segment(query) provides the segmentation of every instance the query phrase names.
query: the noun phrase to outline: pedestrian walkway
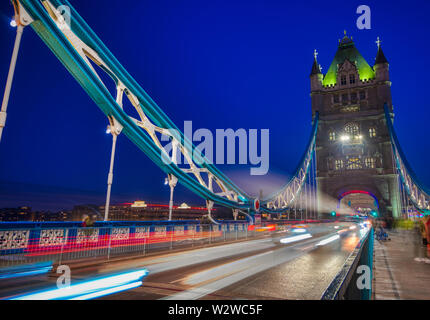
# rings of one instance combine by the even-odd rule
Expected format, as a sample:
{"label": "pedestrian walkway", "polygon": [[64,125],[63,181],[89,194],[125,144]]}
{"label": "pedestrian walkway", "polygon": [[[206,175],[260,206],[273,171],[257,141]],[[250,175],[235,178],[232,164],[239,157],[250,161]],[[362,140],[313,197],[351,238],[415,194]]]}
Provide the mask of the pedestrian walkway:
{"label": "pedestrian walkway", "polygon": [[427,257],[427,251],[426,247],[422,245],[420,234],[415,230],[393,230],[388,232],[390,240],[386,241],[379,241],[375,239],[374,246],[374,260],[373,299],[378,300],[400,300],[417,299],[419,300],[430,299],[430,257]]}

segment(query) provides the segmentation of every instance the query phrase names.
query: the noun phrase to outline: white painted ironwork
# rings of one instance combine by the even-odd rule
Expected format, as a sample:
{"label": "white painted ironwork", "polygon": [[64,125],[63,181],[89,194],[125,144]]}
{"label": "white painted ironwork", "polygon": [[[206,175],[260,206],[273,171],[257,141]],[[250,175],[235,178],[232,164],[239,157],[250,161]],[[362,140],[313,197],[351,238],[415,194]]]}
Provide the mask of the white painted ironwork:
{"label": "white painted ironwork", "polygon": [[[60,11],[48,0],[42,2],[43,4],[60,31],[64,34],[74,48],[97,77],[101,84],[105,85],[99,76],[91,63],[91,61],[98,66],[113,79],[117,88],[116,102],[122,109],[123,103],[123,92],[137,112],[140,119],[129,116],[130,119],[147,133],[160,150],[160,156],[171,161],[175,165],[184,172],[190,174],[197,180],[199,184],[207,189],[214,194],[227,199],[236,201],[240,195],[234,190],[230,189],[207,169],[194,161],[192,151],[190,147],[186,147],[173,129],[159,127],[153,123],[145,113],[138,99],[133,93],[131,89],[125,86],[103,60],[96,51],[89,46],[74,33],[63,17]],[[113,162],[116,139],[116,137],[122,129],[114,117],[109,117],[110,127],[113,137],[113,142],[111,158],[111,168],[113,168]],[[166,135],[171,139],[173,148],[171,157],[167,154],[160,141],[162,135]],[[108,217],[110,191],[113,175],[113,169],[109,171],[107,198],[105,209],[105,221]],[[184,167],[179,167],[176,162],[179,151],[186,161]],[[216,189],[222,190],[219,193]],[[215,184],[217,188],[213,188]]]}
{"label": "white painted ironwork", "polygon": [[295,176],[290,181],[277,195],[270,200],[266,202],[266,207],[275,210],[286,209],[299,200],[298,198],[306,181],[310,166],[312,162],[313,155],[314,149],[314,145],[315,139],[311,145],[311,146],[307,152],[304,160],[300,168]]}
{"label": "white painted ironwork", "polygon": [[29,238],[30,231],[28,230],[3,230],[5,231],[0,231],[0,250],[23,249],[27,247]]}

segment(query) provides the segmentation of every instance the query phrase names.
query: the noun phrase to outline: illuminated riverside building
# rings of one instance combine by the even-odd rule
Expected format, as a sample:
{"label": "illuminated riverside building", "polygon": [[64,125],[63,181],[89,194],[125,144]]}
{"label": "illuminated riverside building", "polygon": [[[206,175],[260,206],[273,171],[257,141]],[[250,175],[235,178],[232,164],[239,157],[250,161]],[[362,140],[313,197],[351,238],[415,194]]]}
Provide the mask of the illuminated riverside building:
{"label": "illuminated riverside building", "polygon": [[[164,204],[156,204],[148,203],[145,201],[138,200],[131,203],[123,203],[109,206],[109,220],[113,221],[124,220],[128,221],[163,220],[168,220],[169,206]],[[207,207],[191,206],[185,203],[183,203],[178,206],[173,206],[173,220],[200,220],[207,212]],[[73,208],[73,220],[77,221],[82,219],[84,215],[98,216],[101,220],[101,213],[105,211],[105,206],[98,206],[80,205]],[[216,215],[218,208],[213,208],[213,215]]]}

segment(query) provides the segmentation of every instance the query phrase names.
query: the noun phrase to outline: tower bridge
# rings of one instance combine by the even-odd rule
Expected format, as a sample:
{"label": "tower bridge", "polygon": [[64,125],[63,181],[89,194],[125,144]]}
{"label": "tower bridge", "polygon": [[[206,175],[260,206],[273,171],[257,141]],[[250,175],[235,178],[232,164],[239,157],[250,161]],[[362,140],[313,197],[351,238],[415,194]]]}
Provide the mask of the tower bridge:
{"label": "tower bridge", "polygon": [[319,113],[319,128],[316,140],[318,191],[338,199],[341,194],[354,190],[361,190],[371,194],[378,199],[380,214],[401,217],[401,205],[399,181],[384,108],[388,108],[390,116],[389,122],[393,117],[393,108],[390,89],[389,64],[383,52],[379,39],[374,65],[371,67],[356,48],[352,38],[345,34],[344,38],[340,40],[336,54],[326,74],[322,74],[315,54],[310,77],[311,81],[312,115]]}
{"label": "tower bridge", "polygon": [[[149,274],[155,274],[147,287],[142,289],[142,277],[148,274],[147,270],[132,273],[134,277],[115,287],[100,287],[100,292],[80,292],[76,286],[72,296],[53,290],[11,297],[15,299],[47,298],[88,299],[120,290],[136,289],[142,298],[197,299],[210,296],[223,297],[261,298],[260,293],[270,288],[270,297],[294,299],[316,292],[311,298],[343,299],[348,295],[369,300],[371,289],[358,291],[353,281],[357,266],[365,264],[372,270],[373,252],[373,230],[368,223],[320,220],[323,214],[340,209],[342,202],[346,204],[345,214],[367,205],[385,216],[409,218],[410,213],[428,214],[430,209],[430,190],[419,181],[402,151],[393,127],[394,113],[390,90],[389,64],[378,38],[375,62],[372,67],[360,54],[353,41],[346,33],[339,42],[336,54],[327,72],[323,74],[315,53],[310,75],[312,124],[309,140],[292,178],[277,191],[265,197],[250,196],[203,156],[154,101],[125,69],[67,0],[13,0],[17,36],[0,116],[0,129],[5,128],[7,104],[19,45],[24,27],[30,26],[73,76],[107,118],[112,139],[112,148],[104,220],[108,220],[116,141],[118,135],[123,134],[154,162],[167,175],[166,182],[170,188],[170,220],[173,207],[173,191],[178,182],[205,200],[207,213],[212,224],[196,221],[99,221],[89,226],[71,222],[60,224],[52,223],[2,224],[0,231],[0,272],[2,278],[13,278],[20,274],[41,274],[52,268],[52,264],[89,258],[118,258],[117,264],[109,270],[129,268],[133,263],[125,260],[126,255],[140,256],[142,265],[149,265]],[[211,217],[214,203],[231,209],[235,220],[240,211],[248,217],[248,221],[223,221],[221,225]],[[257,213],[288,216],[287,221],[254,224]],[[123,99],[128,99],[136,110],[139,117],[130,116],[123,108]],[[100,75],[104,71],[115,84],[116,92],[112,94]],[[169,154],[160,143],[162,135],[167,135],[173,145]],[[174,248],[179,251],[161,259],[154,253]],[[0,296],[10,296],[9,282],[0,287]],[[97,275],[107,271],[104,261],[94,269]],[[186,164],[179,164],[172,160],[179,155],[187,159]],[[64,8],[73,19],[73,24],[64,15]],[[242,282],[258,274],[254,281]],[[276,268],[281,265],[286,268],[280,272]],[[320,265],[330,265],[328,272]],[[155,256],[146,257],[149,249]],[[310,259],[296,259],[307,255]]]}
{"label": "tower bridge", "polygon": [[[7,102],[18,48],[24,27],[30,25],[69,71],[107,117],[112,138],[112,149],[104,218],[108,219],[111,186],[113,182],[113,173],[116,139],[119,134],[124,134],[166,174],[171,191],[170,203],[172,208],[174,188],[178,182],[205,200],[210,218],[211,208],[216,204],[231,208],[235,218],[239,211],[251,217],[257,212],[290,215],[315,218],[324,211],[336,209],[336,204],[323,204],[323,197],[338,199],[340,195],[356,189],[373,196],[378,201],[380,214],[399,217],[408,213],[410,208],[424,212],[430,209],[428,189],[420,183],[408,164],[397,140],[392,124],[394,116],[390,87],[389,64],[378,37],[375,62],[371,67],[357,49],[352,39],[345,34],[339,42],[336,54],[327,72],[323,74],[317,60],[316,49],[310,76],[312,117],[313,125],[308,144],[292,178],[276,192],[263,198],[250,196],[210,162],[176,126],[170,119],[123,67],[67,0],[47,0],[43,1],[13,0],[17,37],[0,118],[0,128],[5,127]],[[123,101],[126,97],[137,110],[138,118],[129,115],[123,108]],[[109,91],[100,74],[105,72],[116,86],[116,94]],[[170,138],[172,147],[168,154],[160,142],[163,135]],[[173,161],[179,157],[186,159],[187,164],[179,164]]]}

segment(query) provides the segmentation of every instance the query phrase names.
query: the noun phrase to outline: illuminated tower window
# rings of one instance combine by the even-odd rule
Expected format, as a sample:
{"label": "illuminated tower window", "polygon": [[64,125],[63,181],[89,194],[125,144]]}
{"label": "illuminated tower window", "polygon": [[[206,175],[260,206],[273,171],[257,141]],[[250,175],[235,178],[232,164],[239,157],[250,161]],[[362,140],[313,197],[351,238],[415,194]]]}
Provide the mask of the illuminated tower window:
{"label": "illuminated tower window", "polygon": [[375,168],[375,164],[376,164],[375,158],[371,157],[369,157],[365,159],[365,164],[367,168]]}
{"label": "illuminated tower window", "polygon": [[337,160],[335,160],[335,170],[339,170],[343,169],[343,160],[339,159]]}
{"label": "illuminated tower window", "polygon": [[376,137],[376,129],[372,127],[370,128],[369,129],[369,135],[371,138]]}
{"label": "illuminated tower window", "polygon": [[359,134],[359,126],[358,124],[354,122],[350,122],[345,125],[344,129],[346,133],[352,136],[358,136]]}
{"label": "illuminated tower window", "polygon": [[334,131],[330,131],[329,134],[329,140],[331,141],[335,141],[336,139],[336,133]]}
{"label": "illuminated tower window", "polygon": [[362,167],[360,159],[357,157],[352,157],[347,160],[346,169],[348,170],[352,170],[361,169]]}

